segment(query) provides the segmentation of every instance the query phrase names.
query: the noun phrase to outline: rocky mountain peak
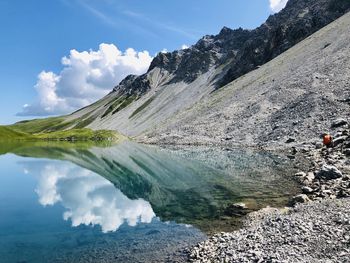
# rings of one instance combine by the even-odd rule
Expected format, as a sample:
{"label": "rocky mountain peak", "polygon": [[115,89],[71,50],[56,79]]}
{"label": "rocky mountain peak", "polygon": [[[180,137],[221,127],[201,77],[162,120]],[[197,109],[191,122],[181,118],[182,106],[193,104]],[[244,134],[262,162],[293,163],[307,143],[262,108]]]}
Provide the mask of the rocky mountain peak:
{"label": "rocky mountain peak", "polygon": [[[247,30],[240,28],[234,30],[224,26],[217,35],[207,35],[203,37],[195,44],[187,49],[164,53],[159,53],[152,61],[147,74],[149,74],[153,69],[158,68],[172,76],[168,83],[176,83],[180,82],[191,83],[203,74],[220,66],[225,66],[222,72],[215,77],[216,88],[220,88],[228,83],[266,63],[318,30],[336,19],[345,13],[350,9],[350,0],[289,0],[285,8],[280,12],[269,17],[266,22],[256,29],[252,30]],[[139,77],[129,76],[116,87],[114,91],[121,90],[128,92],[134,92],[141,94],[151,89],[146,74]]]}

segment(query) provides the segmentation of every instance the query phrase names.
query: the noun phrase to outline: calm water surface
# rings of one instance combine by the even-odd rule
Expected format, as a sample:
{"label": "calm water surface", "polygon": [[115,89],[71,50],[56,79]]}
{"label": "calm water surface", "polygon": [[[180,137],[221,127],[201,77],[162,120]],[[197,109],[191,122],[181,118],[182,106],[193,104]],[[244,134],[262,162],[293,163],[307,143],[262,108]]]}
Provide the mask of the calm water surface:
{"label": "calm water surface", "polygon": [[125,142],[111,147],[88,147],[79,145],[39,144],[9,144],[0,146],[0,250],[0,262],[6,263],[77,262],[172,262],[174,258],[180,260],[183,256],[179,251],[186,247],[204,239],[206,235],[218,231],[227,231],[240,227],[241,212],[232,210],[231,204],[244,201],[250,211],[267,206],[284,206],[290,195],[295,194],[297,187],[287,176],[293,171],[292,165],[286,158],[263,152],[222,149],[192,148],[177,150],[145,146],[130,142]]}

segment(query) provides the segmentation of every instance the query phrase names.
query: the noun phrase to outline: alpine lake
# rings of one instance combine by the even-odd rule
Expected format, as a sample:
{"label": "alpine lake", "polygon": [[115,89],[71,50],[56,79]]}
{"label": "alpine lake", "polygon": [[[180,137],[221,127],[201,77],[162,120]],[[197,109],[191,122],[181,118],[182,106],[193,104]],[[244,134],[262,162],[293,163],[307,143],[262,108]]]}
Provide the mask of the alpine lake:
{"label": "alpine lake", "polygon": [[[275,153],[246,149],[211,148],[205,147],[160,147],[138,144],[128,140],[115,145],[90,145],[79,143],[20,142],[0,144],[0,262],[7,263],[126,262],[180,262],[186,258],[184,250],[216,232],[232,231],[240,227],[245,214],[268,206],[281,207],[286,205],[290,197],[298,192],[298,185],[290,177],[294,172],[292,160]],[[244,203],[245,209],[239,209]]]}

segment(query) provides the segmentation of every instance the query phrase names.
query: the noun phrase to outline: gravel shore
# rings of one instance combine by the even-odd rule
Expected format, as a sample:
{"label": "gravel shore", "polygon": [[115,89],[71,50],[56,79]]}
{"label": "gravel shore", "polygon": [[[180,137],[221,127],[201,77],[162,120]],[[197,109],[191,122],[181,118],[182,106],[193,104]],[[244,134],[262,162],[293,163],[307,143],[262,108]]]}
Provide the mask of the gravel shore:
{"label": "gravel shore", "polygon": [[215,235],[208,240],[199,244],[192,249],[190,256],[190,262],[294,262],[350,262],[350,199],[344,199],[340,200],[324,200],[320,202],[314,202],[306,204],[300,204],[286,213],[274,210],[266,214],[264,218],[258,222],[254,221],[250,227],[231,233],[223,233]]}
{"label": "gravel shore", "polygon": [[288,262],[292,263],[299,262],[350,262],[350,162],[349,158],[350,152],[350,132],[348,122],[344,120],[338,120],[333,124],[337,128],[332,147],[327,148],[318,143],[309,149],[293,147],[292,152],[296,155],[300,154],[313,161],[314,166],[308,171],[301,171],[295,175],[297,180],[301,182],[301,189],[303,193],[291,199],[291,207],[283,209],[268,208],[250,214],[247,218],[243,229],[230,233],[219,233],[189,250],[189,262]]}

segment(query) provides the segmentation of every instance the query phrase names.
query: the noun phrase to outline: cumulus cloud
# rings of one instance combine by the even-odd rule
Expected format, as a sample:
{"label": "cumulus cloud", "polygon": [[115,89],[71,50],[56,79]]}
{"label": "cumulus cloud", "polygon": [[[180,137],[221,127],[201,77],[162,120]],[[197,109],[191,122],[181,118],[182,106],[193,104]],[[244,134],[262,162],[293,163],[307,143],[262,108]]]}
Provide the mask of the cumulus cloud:
{"label": "cumulus cloud", "polygon": [[51,206],[60,203],[66,210],[63,215],[64,220],[71,220],[72,226],[87,225],[100,225],[103,232],[116,231],[122,224],[126,223],[131,226],[136,226],[139,222],[146,223],[150,223],[155,216],[151,205],[143,199],[131,200],[125,196],[122,192],[114,187],[112,183],[100,176],[90,171],[69,163],[64,163],[53,161],[43,162],[28,162],[24,163],[26,171],[38,177],[38,184],[35,191],[38,195],[40,204],[44,206]]}
{"label": "cumulus cloud", "polygon": [[37,101],[31,104],[24,104],[22,112],[18,113],[19,116],[40,116],[62,114],[68,113],[92,103],[105,95],[111,91],[113,87],[129,74],[134,74],[138,75],[146,72],[153,58],[150,55],[147,51],[137,52],[131,48],[122,53],[115,45],[102,43],[97,51],[92,50],[80,52],[76,50],[71,50],[68,57],[63,57],[61,62],[63,66],[62,71],[57,74],[53,72],[43,71],[38,75],[38,79],[35,87],[38,97]]}
{"label": "cumulus cloud", "polygon": [[270,7],[273,12],[278,12],[283,9],[286,5],[288,1],[289,0],[270,0]]}

